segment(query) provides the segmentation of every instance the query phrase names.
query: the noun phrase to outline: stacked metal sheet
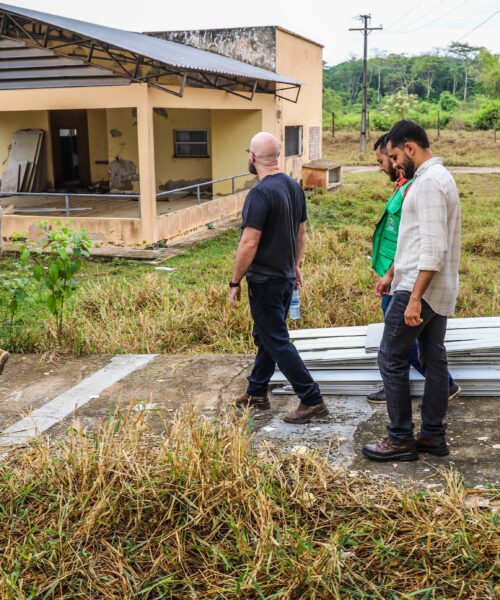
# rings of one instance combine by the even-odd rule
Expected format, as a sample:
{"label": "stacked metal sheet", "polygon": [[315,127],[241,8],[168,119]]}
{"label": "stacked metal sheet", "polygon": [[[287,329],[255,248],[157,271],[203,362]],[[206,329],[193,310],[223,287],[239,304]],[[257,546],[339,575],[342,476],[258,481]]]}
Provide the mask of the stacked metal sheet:
{"label": "stacked metal sheet", "polygon": [[[377,353],[383,331],[383,322],[363,327],[348,327],[291,331],[290,335],[306,365],[321,388],[324,394],[341,395],[366,395],[379,389],[382,383],[377,364]],[[450,371],[463,390],[463,395],[474,396],[500,396],[500,317],[449,319],[445,341]],[[276,372],[271,383],[278,384],[273,393],[294,393],[281,372]],[[412,394],[419,395],[423,394],[424,379],[412,368],[410,376]]]}

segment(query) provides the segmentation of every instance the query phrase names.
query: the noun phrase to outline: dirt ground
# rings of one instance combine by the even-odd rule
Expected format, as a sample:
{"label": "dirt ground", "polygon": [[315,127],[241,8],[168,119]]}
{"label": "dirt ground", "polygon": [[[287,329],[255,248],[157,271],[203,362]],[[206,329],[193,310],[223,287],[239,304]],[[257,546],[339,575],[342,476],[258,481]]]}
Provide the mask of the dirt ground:
{"label": "dirt ground", "polygon": [[[468,486],[494,484],[499,480],[500,435],[498,428],[498,398],[460,398],[450,401],[448,435],[451,452],[449,457],[421,457],[419,461],[408,463],[373,463],[362,457],[360,449],[364,443],[375,440],[384,434],[386,421],[385,407],[373,406],[360,397],[325,397],[331,416],[318,422],[300,426],[284,424],[280,416],[295,406],[298,400],[293,396],[272,395],[272,409],[253,415],[251,419],[257,444],[272,444],[285,451],[305,447],[315,449],[326,455],[331,462],[337,465],[389,476],[399,482],[411,480],[423,488],[439,485],[444,480],[439,472],[453,466],[461,472]],[[244,391],[246,374],[252,362],[252,356],[211,355],[169,356],[152,356],[149,363],[134,370],[124,378],[94,394],[89,382],[87,403],[78,407],[47,430],[46,435],[62,437],[74,416],[91,431],[99,419],[105,419],[118,408],[127,408],[131,402],[137,402],[136,410],[148,410],[159,417],[167,415],[182,407],[194,404],[205,414],[213,419],[221,411],[229,410],[232,399]],[[0,454],[10,449],[1,432],[34,413],[42,416],[49,402],[65,391],[65,398],[71,397],[71,390],[76,386],[84,390],[89,377],[101,371],[113,361],[111,356],[64,357],[26,355],[12,357],[0,381]],[[418,427],[417,399],[414,404],[416,426]]]}

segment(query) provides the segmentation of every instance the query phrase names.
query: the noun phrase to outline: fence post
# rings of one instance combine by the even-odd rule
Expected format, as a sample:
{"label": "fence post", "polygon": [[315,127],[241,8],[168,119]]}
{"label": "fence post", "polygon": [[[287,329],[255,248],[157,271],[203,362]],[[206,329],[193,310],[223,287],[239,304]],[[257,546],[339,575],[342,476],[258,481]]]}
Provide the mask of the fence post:
{"label": "fence post", "polygon": [[232,176],[232,194],[235,194],[235,176]]}
{"label": "fence post", "polygon": [[438,109],[437,114],[437,139],[440,139],[440,112]]}
{"label": "fence post", "polygon": [[67,193],[65,196],[65,211],[66,217],[70,217],[70,203],[69,196]]}
{"label": "fence post", "polygon": [[333,110],[331,114],[332,120],[332,138],[336,137],[335,136],[335,113]]}
{"label": "fence post", "polygon": [[200,186],[198,185],[196,189],[197,199],[197,203],[200,204],[201,204],[201,197]]}
{"label": "fence post", "polygon": [[497,140],[497,128],[498,112],[492,117],[493,123],[494,141],[496,144]]}

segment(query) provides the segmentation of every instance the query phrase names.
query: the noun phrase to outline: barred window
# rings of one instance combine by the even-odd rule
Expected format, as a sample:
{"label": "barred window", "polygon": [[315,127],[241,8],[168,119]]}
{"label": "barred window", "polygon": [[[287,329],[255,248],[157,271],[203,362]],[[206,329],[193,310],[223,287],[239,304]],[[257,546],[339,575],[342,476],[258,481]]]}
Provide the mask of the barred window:
{"label": "barred window", "polygon": [[204,129],[197,129],[195,130],[174,130],[174,155],[177,157],[209,157],[208,139],[208,130]]}

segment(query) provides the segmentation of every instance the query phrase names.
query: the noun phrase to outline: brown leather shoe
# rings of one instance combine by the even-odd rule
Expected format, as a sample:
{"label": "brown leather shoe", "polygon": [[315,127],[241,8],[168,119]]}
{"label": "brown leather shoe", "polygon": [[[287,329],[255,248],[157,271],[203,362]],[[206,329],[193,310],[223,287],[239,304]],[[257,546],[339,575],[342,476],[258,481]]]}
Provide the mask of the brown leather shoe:
{"label": "brown leather shoe", "polygon": [[270,409],[270,403],[269,399],[267,395],[263,396],[252,396],[247,393],[245,393],[234,401],[235,406],[242,409],[247,408],[254,408],[260,410],[265,410]]}
{"label": "brown leather shoe", "polygon": [[285,414],[282,419],[287,423],[296,424],[302,424],[311,422],[315,418],[324,417],[329,414],[328,408],[324,402],[313,406],[307,405],[301,402],[295,410]]}
{"label": "brown leather shoe", "polygon": [[375,461],[393,461],[397,460],[404,461],[409,461],[418,459],[417,447],[414,441],[403,444],[399,444],[393,443],[387,436],[379,442],[374,444],[367,444],[363,446],[362,453],[368,458]]}
{"label": "brown leather shoe", "polygon": [[0,349],[0,375],[2,374],[5,366],[10,356],[9,352],[6,351],[2,349]]}
{"label": "brown leather shoe", "polygon": [[417,452],[425,452],[433,455],[440,456],[445,456],[449,454],[449,449],[445,439],[441,440],[435,440],[431,438],[423,436],[420,432],[415,435],[417,447]]}

